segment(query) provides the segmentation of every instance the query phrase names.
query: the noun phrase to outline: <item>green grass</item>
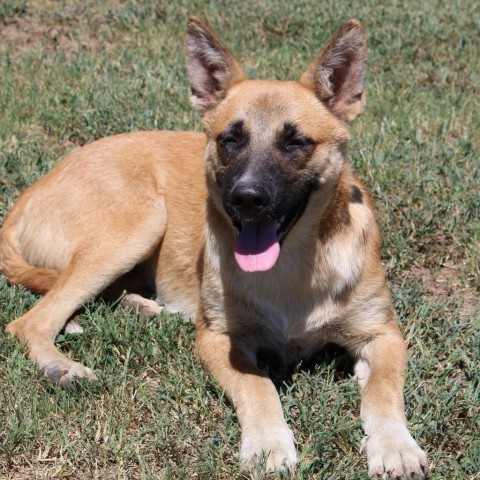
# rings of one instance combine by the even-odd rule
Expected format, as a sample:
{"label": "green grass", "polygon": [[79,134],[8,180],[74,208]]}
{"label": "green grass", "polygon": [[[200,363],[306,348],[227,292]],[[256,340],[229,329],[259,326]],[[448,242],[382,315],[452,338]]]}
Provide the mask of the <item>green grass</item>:
{"label": "green grass", "polygon": [[[366,26],[370,46],[367,111],[352,127],[351,162],[375,198],[384,239],[382,252],[399,321],[410,346],[410,362],[406,380],[407,414],[413,434],[428,453],[434,479],[480,479],[479,367],[480,331],[478,304],[480,223],[479,172],[480,143],[479,10],[475,0],[381,2],[377,0],[333,2],[302,0],[290,2],[114,1],[5,0],[0,6],[0,222],[21,190],[37,179],[73,148],[107,135],[139,129],[200,129],[200,122],[189,106],[182,46],[186,15],[191,12],[207,20],[236,53],[250,76],[295,79],[341,23],[355,16]],[[59,349],[98,371],[97,383],[80,382],[73,391],[62,391],[48,383],[24,357],[22,346],[0,334],[0,479],[60,478],[65,479],[225,479],[238,477],[239,429],[234,414],[219,389],[198,364],[193,356],[194,327],[171,315],[149,321],[93,301],[82,316],[85,335],[58,337]],[[350,375],[343,373],[343,356],[327,356],[311,371],[298,370],[280,389],[285,414],[298,440],[299,458],[298,479],[366,479],[366,461],[358,451],[362,435],[357,387]],[[8,288],[4,277],[0,277],[0,328],[32,307],[37,298],[22,288]]]}

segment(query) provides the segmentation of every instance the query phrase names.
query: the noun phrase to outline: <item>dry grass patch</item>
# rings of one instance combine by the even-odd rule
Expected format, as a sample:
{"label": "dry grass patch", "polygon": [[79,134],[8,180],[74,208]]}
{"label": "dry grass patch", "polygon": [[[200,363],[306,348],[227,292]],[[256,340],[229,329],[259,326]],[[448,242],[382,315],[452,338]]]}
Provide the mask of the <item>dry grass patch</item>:
{"label": "dry grass patch", "polygon": [[76,18],[66,22],[59,23],[51,20],[39,19],[28,16],[9,20],[0,27],[0,41],[4,43],[6,47],[15,48],[25,51],[40,48],[47,52],[60,51],[67,57],[73,53],[84,51],[94,52],[103,50],[108,52],[119,45],[131,43],[132,39],[127,35],[115,36],[111,28],[103,22],[96,31],[86,28],[81,18]]}

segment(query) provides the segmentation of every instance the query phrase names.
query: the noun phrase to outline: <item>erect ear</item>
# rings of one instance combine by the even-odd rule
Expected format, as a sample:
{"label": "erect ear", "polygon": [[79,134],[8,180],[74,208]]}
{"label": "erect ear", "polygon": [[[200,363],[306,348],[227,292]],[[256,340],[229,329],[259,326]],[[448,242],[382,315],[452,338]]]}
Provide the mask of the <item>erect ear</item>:
{"label": "erect ear", "polygon": [[346,122],[350,122],[362,112],[365,103],[364,82],[366,69],[367,49],[364,29],[358,20],[348,20],[339,30],[324,50],[316,56],[299,80],[301,84],[313,90],[321,101],[338,117]]}
{"label": "erect ear", "polygon": [[231,86],[245,79],[245,75],[231,52],[213,33],[195,17],[190,16],[188,20],[185,46],[186,60],[190,85],[190,101],[200,115],[213,108],[225,97],[226,93]]}

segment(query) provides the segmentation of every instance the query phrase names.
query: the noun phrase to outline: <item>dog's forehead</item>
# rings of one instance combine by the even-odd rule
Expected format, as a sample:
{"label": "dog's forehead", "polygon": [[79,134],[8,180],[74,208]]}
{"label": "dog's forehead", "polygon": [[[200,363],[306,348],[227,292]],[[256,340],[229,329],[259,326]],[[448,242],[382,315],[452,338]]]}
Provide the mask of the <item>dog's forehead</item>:
{"label": "dog's forehead", "polygon": [[264,80],[252,80],[242,82],[231,89],[226,98],[216,110],[212,134],[220,133],[234,122],[240,121],[251,134],[255,135],[266,136],[282,130],[285,124],[296,125],[306,135],[318,141],[327,141],[333,138],[338,139],[348,135],[347,131],[343,123],[336,119],[318,99],[313,92],[294,81],[289,82]]}

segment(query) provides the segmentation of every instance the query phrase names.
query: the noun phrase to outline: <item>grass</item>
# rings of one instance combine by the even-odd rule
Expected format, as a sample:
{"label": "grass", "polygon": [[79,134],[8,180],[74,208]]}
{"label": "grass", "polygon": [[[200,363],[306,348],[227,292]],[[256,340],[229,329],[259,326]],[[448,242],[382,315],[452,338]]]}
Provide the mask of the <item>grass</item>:
{"label": "grass", "polygon": [[[182,45],[186,16],[190,11],[207,20],[237,54],[251,77],[295,79],[340,24],[352,16],[361,19],[367,30],[370,46],[367,111],[352,127],[351,159],[356,171],[373,192],[384,237],[382,252],[399,322],[411,349],[406,384],[407,414],[413,434],[428,453],[434,479],[480,479],[479,377],[480,327],[478,306],[480,222],[479,174],[480,134],[480,65],[478,9],[475,0],[382,2],[375,0],[320,3],[310,0],[290,2],[140,1],[6,0],[0,4],[0,222],[19,193],[76,146],[119,132],[146,129],[200,129],[200,122],[189,106]],[[149,321],[97,302],[88,303],[82,318],[84,336],[59,336],[60,349],[99,372],[97,383],[80,382],[73,391],[62,391],[49,384],[24,357],[22,346],[0,334],[0,479],[60,479],[225,479],[238,477],[239,429],[234,414],[219,389],[198,364],[193,356],[194,327],[171,315]],[[280,389],[285,415],[297,438],[300,458],[297,479],[367,479],[365,457],[357,451],[362,437],[357,386],[342,366],[346,360],[338,354],[323,356],[312,370],[298,369]],[[37,298],[22,288],[8,288],[4,277],[0,277],[0,328],[32,307]]]}

